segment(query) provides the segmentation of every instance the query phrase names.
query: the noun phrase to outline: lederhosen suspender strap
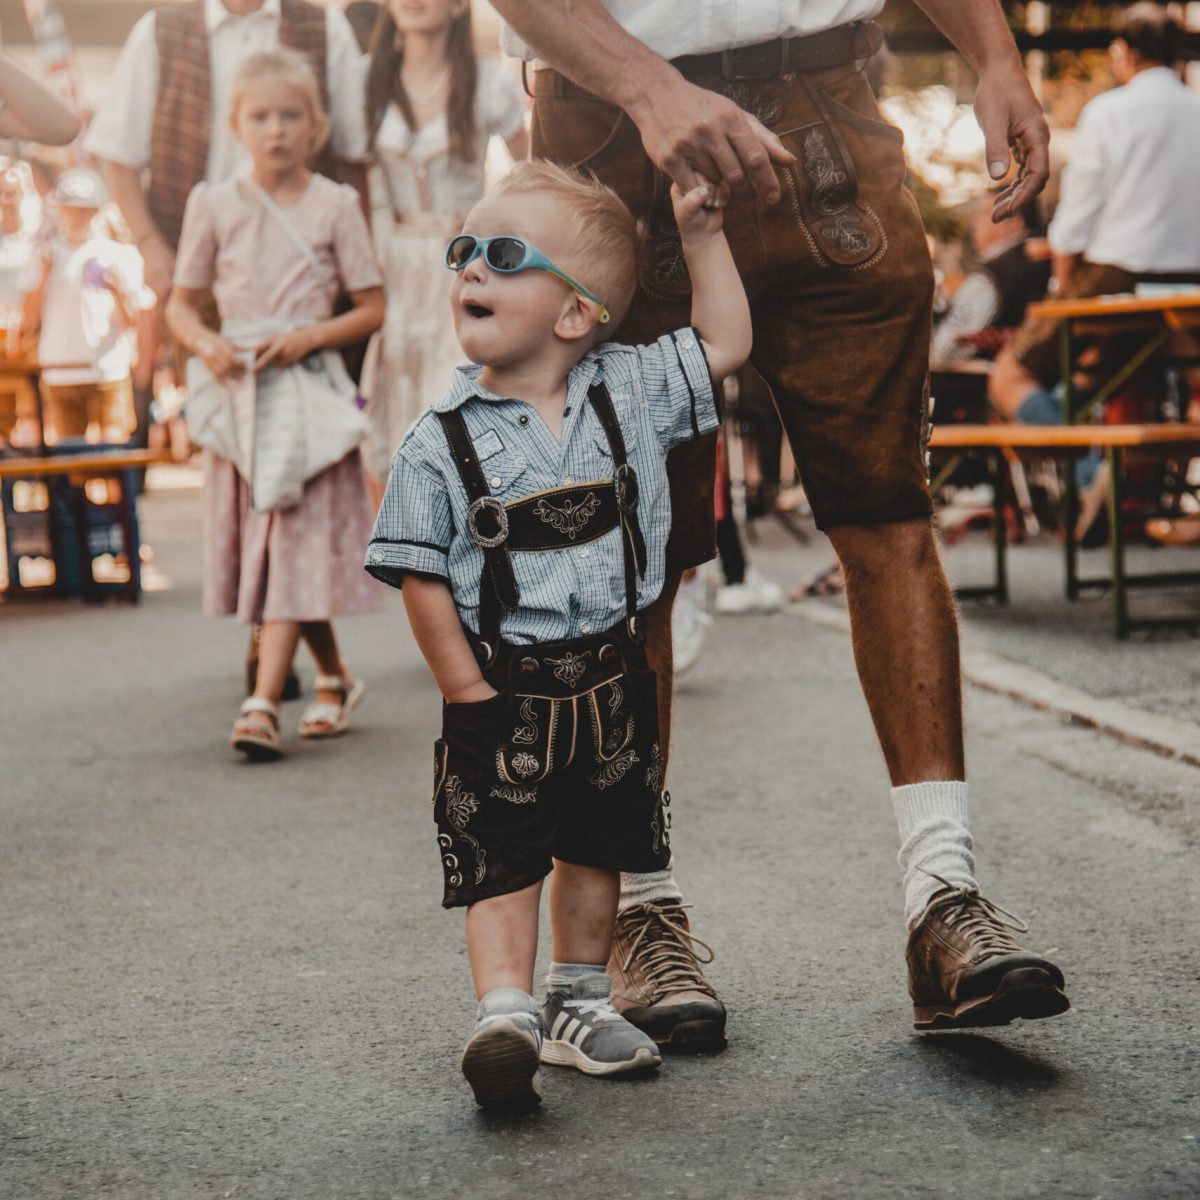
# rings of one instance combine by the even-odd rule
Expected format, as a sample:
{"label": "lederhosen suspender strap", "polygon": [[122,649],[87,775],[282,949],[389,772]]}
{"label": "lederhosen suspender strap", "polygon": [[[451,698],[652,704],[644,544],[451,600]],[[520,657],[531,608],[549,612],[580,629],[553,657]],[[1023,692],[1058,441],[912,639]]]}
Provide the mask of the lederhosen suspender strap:
{"label": "lederhosen suspender strap", "polygon": [[639,497],[636,474],[628,463],[624,439],[611,398],[603,381],[589,389],[588,397],[606,435],[614,465],[614,483],[623,536],[627,619],[631,636],[638,636],[637,621],[637,578],[645,575],[646,565],[646,546],[637,517]]}
{"label": "lederhosen suspender strap", "polygon": [[[614,464],[614,479],[610,485],[583,485],[578,489],[556,489],[517,500],[507,506],[492,496],[460,409],[437,413],[469,500],[468,531],[485,558],[480,580],[479,652],[486,666],[493,662],[499,648],[502,610],[514,611],[520,599],[510,551],[558,549],[591,540],[619,525],[622,531],[628,630],[632,637],[641,635],[637,625],[637,579],[646,572],[646,545],[637,519],[638,491],[636,474],[628,462],[624,438],[606,387],[600,382],[589,390],[589,399],[605,433]],[[557,534],[546,524],[531,524],[529,514],[543,508],[542,523],[563,509],[537,503],[541,496],[550,502],[572,500],[575,514],[595,514],[590,533],[580,538],[577,525],[563,522]]]}
{"label": "lederhosen suspender strap", "polygon": [[456,465],[470,501],[468,520],[469,531],[485,557],[480,584],[480,634],[485,664],[492,661],[499,646],[500,608],[515,611],[519,600],[519,593],[507,545],[509,530],[507,510],[491,494],[460,409],[437,413],[452,451]]}

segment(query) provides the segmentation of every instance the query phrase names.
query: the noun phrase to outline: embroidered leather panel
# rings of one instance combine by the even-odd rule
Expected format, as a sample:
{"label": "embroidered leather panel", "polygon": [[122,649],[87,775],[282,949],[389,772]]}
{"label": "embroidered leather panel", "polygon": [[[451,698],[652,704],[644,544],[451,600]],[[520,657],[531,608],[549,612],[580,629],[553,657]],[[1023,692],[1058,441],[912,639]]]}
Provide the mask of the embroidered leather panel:
{"label": "embroidered leather panel", "polygon": [[793,197],[798,206],[798,216],[810,229],[820,254],[837,265],[853,266],[866,261],[878,252],[882,244],[882,232],[857,203],[857,185],[852,165],[845,161],[838,140],[825,122],[817,122],[794,131],[788,139],[797,149],[799,163],[790,172],[796,184]]}
{"label": "embroidered leather panel", "polygon": [[580,546],[595,540],[619,526],[619,513],[613,480],[566,486],[537,493],[505,505],[509,520],[508,550],[512,552],[552,550]]}

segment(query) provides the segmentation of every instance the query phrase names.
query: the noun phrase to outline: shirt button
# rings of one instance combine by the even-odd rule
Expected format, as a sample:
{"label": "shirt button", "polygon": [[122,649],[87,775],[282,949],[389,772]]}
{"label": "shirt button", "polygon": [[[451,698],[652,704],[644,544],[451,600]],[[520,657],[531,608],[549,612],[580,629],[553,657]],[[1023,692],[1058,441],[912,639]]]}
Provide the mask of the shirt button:
{"label": "shirt button", "polygon": [[581,558],[585,559],[589,558],[590,554],[590,548],[585,547],[581,550],[580,554]]}
{"label": "shirt button", "polygon": [[523,414],[519,416],[518,421],[521,426],[525,426],[529,423],[529,418],[527,414]]}
{"label": "shirt button", "polygon": [[499,488],[502,484],[502,479],[498,476],[492,476],[489,481],[491,488]]}
{"label": "shirt button", "polygon": [[591,631],[591,626],[589,622],[583,622],[581,625],[582,632],[587,633]]}
{"label": "shirt button", "polygon": [[562,485],[568,485],[572,483],[572,478],[568,475],[564,475],[562,479]]}

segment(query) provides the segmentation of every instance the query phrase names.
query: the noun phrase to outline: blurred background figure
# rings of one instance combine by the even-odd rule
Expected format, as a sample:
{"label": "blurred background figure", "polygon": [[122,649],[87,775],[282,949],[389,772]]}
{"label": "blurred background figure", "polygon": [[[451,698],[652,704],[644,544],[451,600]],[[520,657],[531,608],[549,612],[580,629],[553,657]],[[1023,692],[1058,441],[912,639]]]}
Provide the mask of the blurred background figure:
{"label": "blurred background figure", "polygon": [[40,363],[46,441],[52,444],[68,437],[125,444],[136,426],[130,373],[133,360],[133,335],[139,319],[142,288],[142,262],[134,247],[114,241],[99,215],[107,198],[101,178],[93,171],[68,170],[59,177],[54,192],[56,234],[27,265],[22,283],[25,294],[23,328],[27,336],[38,335],[37,356]]}
{"label": "blurred background figure", "polygon": [[366,99],[380,204],[376,207],[375,238],[387,288],[387,317],[364,368],[363,389],[372,426],[365,453],[376,500],[381,498],[391,458],[411,423],[444,393],[448,369],[462,358],[452,324],[449,295],[451,276],[444,263],[445,245],[484,193],[487,151],[493,135],[504,139],[513,159],[526,158],[525,100],[516,81],[496,60],[475,56],[468,0],[392,0],[380,10],[372,40]]}
{"label": "blurred background figure", "polygon": [[1052,274],[1048,255],[1036,252],[1041,249],[1042,226],[1036,200],[1026,204],[998,223],[991,222],[994,192],[972,204],[968,236],[975,261],[955,291],[941,320],[936,324],[931,345],[931,363],[938,365],[994,356],[1023,322],[1028,304],[1044,297]]}
{"label": "blurred background figure", "polygon": [[[1098,95],[1084,108],[1076,128],[1071,160],[1064,170],[1060,203],[1048,230],[1058,297],[1084,297],[1131,291],[1137,282],[1200,282],[1200,138],[1200,96],[1186,88],[1172,67],[1179,54],[1181,31],[1166,9],[1154,3],[1138,3],[1123,11],[1115,22],[1110,54],[1116,88]],[[1063,418],[1057,320],[1030,318],[998,356],[988,391],[995,408],[1008,418],[1030,424],[1058,424]]]}

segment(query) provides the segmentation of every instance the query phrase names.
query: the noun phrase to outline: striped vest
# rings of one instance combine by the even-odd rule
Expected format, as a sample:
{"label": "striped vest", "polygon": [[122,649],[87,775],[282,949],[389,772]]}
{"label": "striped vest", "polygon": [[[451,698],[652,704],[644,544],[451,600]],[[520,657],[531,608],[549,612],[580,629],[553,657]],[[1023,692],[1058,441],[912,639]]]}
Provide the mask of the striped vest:
{"label": "striped vest", "polygon": [[[187,199],[195,185],[205,179],[212,124],[212,89],[208,39],[203,0],[190,4],[155,9],[155,28],[159,66],[158,89],[151,140],[147,202],[152,217],[167,243],[174,248],[178,245]],[[281,0],[280,42],[305,54],[317,77],[324,105],[328,110],[329,92],[326,76],[326,21],[324,10],[301,0]],[[332,162],[325,150],[313,167],[328,175]]]}

